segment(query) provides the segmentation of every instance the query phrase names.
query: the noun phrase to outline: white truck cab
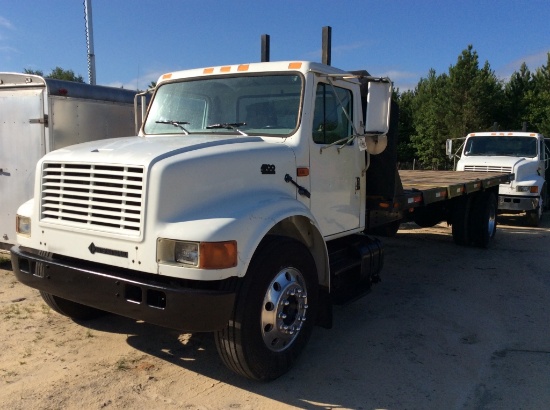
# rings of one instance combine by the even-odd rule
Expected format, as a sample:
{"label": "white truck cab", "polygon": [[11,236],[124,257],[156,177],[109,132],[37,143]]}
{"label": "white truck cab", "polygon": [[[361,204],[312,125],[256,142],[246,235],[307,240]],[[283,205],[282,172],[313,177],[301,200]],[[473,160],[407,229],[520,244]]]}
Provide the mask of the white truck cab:
{"label": "white truck cab", "polygon": [[514,179],[509,183],[504,183],[499,186],[498,210],[507,213],[514,213],[525,212],[530,224],[537,226],[542,216],[544,208],[548,206],[547,199],[547,180],[549,173],[550,152],[545,142],[545,138],[542,134],[525,132],[480,132],[478,133],[471,133],[466,136],[457,166],[457,171],[480,171],[505,172],[514,174]]}

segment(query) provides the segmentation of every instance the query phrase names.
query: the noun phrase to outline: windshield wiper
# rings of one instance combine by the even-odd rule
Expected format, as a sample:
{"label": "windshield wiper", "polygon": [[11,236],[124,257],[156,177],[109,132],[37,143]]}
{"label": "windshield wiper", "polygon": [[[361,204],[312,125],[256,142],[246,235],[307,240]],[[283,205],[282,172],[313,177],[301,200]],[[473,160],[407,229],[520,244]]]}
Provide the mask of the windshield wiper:
{"label": "windshield wiper", "polygon": [[179,128],[184,131],[185,135],[189,135],[189,134],[188,130],[183,127],[183,125],[187,125],[191,123],[184,121],[164,120],[158,120],[154,122],[160,124],[170,124],[174,126]]}
{"label": "windshield wiper", "polygon": [[236,123],[222,123],[212,124],[207,126],[206,129],[231,129],[241,134],[242,135],[247,136],[249,135],[242,131],[237,127],[239,127],[247,124],[244,122],[238,122]]}

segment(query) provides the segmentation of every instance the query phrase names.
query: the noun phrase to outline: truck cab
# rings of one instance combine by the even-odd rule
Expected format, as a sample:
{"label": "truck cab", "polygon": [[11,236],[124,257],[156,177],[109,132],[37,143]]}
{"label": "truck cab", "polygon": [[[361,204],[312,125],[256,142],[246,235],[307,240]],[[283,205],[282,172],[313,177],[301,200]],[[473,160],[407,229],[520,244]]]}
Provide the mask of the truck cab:
{"label": "truck cab", "polygon": [[548,206],[547,199],[547,180],[549,176],[550,152],[545,142],[545,138],[542,134],[525,132],[482,132],[468,134],[465,140],[457,166],[457,171],[489,171],[504,172],[514,174],[514,179],[509,183],[504,183],[499,186],[498,206],[499,212],[510,213],[524,213],[530,224],[537,226],[541,220],[544,208]]}

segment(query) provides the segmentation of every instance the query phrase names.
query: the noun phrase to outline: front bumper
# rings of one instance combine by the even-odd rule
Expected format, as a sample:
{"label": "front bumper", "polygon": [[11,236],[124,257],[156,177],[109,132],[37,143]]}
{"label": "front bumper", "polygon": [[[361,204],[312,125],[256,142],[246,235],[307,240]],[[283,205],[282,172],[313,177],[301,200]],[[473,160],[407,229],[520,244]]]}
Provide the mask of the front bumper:
{"label": "front bumper", "polygon": [[501,210],[524,211],[528,211],[537,209],[539,205],[539,197],[512,196],[508,195],[499,195],[498,204],[498,209]]}
{"label": "front bumper", "polygon": [[17,279],[24,284],[53,295],[102,310],[165,327],[192,332],[204,332],[220,330],[226,326],[231,314],[235,298],[235,292],[216,289],[209,289],[208,282],[198,282],[206,288],[189,287],[189,284],[198,281],[186,281],[119,268],[76,260],[57,259],[15,246],[10,249],[13,271]]}

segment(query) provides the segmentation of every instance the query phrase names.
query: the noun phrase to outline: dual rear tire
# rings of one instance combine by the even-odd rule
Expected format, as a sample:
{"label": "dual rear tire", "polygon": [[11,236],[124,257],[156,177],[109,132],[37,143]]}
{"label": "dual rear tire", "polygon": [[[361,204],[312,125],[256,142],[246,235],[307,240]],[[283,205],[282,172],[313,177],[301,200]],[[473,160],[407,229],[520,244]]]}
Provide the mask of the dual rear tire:
{"label": "dual rear tire", "polygon": [[495,193],[491,191],[484,191],[472,196],[467,196],[459,199],[452,213],[452,233],[454,241],[459,245],[471,245],[482,248],[488,248],[496,233],[497,221],[497,199]]}

